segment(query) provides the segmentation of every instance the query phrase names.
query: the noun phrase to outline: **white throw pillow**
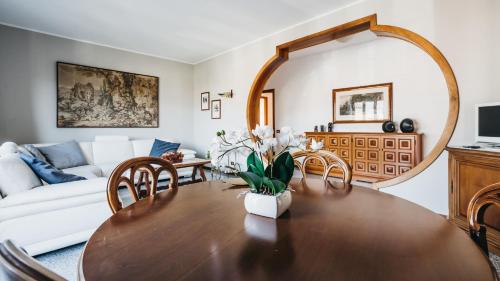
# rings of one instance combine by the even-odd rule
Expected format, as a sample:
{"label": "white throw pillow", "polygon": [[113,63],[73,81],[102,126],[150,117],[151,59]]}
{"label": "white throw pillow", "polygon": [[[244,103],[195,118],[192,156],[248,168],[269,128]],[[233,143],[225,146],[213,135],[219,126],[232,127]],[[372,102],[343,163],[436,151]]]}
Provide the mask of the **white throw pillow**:
{"label": "white throw pillow", "polygon": [[4,197],[12,194],[25,191],[42,185],[43,184],[27,164],[16,155],[9,155],[4,157],[0,158],[0,192]]}
{"label": "white throw pillow", "polygon": [[13,154],[17,151],[17,144],[13,142],[4,142],[0,147],[0,157],[3,157],[8,155]]}
{"label": "white throw pillow", "polygon": [[131,141],[133,146],[134,154],[135,157],[144,156],[149,156],[154,140],[155,139],[146,139],[142,140],[135,140]]}
{"label": "white throw pillow", "polygon": [[132,142],[128,141],[99,141],[93,143],[93,155],[94,163],[99,166],[100,164],[111,163],[119,163],[134,157]]}

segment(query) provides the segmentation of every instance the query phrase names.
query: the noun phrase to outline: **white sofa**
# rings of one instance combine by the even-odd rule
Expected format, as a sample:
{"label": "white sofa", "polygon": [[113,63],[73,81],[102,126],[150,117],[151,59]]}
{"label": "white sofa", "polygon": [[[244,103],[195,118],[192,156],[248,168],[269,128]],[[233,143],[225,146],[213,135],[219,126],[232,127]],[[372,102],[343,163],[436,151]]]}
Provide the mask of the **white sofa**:
{"label": "white sofa", "polygon": [[[0,241],[7,239],[12,239],[25,249],[31,255],[36,255],[86,241],[101,223],[108,218],[111,214],[106,197],[106,189],[107,179],[114,168],[121,162],[130,158],[149,155],[154,139],[136,140],[130,140],[126,137],[96,137],[95,142],[80,142],[79,144],[89,165],[70,168],[62,171],[86,177],[88,180],[49,185],[45,185],[21,192],[12,194],[0,200]],[[184,159],[195,158],[195,152],[181,147],[179,151],[184,152]],[[192,171],[191,167],[178,170],[179,176],[191,176]],[[34,146],[45,146],[50,144],[38,144]]]}

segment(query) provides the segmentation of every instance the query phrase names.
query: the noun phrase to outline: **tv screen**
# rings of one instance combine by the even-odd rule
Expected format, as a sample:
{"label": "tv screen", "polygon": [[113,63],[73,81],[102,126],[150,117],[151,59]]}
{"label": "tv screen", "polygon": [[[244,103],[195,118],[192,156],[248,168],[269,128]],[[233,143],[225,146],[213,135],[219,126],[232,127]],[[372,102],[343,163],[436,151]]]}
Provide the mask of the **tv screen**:
{"label": "tv screen", "polygon": [[478,135],[481,137],[500,137],[500,104],[495,106],[484,106],[478,108],[478,116],[479,120],[478,129]]}

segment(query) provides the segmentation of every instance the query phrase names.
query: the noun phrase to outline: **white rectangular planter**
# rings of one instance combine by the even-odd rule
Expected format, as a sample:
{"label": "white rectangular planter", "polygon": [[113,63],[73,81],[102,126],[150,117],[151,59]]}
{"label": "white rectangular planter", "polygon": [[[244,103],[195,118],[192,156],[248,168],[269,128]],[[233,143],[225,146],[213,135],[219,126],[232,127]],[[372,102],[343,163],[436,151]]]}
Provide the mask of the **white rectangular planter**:
{"label": "white rectangular planter", "polygon": [[282,193],[276,196],[269,195],[265,195],[253,193],[246,193],[244,201],[245,208],[247,212],[253,214],[271,218],[277,218],[282,214],[290,207],[292,200],[291,192],[287,190]]}

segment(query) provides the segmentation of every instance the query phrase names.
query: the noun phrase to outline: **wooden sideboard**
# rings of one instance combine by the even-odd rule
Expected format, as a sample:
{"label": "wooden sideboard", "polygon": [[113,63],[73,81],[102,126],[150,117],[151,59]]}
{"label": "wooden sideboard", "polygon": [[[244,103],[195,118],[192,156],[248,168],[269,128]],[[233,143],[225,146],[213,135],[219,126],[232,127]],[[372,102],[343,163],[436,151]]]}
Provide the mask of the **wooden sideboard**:
{"label": "wooden sideboard", "polygon": [[[468,149],[448,147],[449,157],[449,216],[450,220],[468,232],[467,213],[467,208],[470,201],[474,194],[482,188],[494,183],[500,182],[500,151],[481,149],[474,150]],[[492,206],[486,209],[484,219],[487,229],[487,238],[490,251],[500,255],[500,207]]]}
{"label": "wooden sideboard", "polygon": [[[324,143],[324,149],[334,152],[341,157],[352,166],[353,174],[353,180],[360,180],[370,182],[374,182],[396,177],[406,172],[418,164],[422,158],[422,135],[415,133],[363,133],[317,132],[306,132],[306,137],[315,139]],[[310,173],[321,174],[323,170],[321,163],[313,158],[306,166],[306,172]],[[341,176],[341,170],[333,170],[331,176]]]}

